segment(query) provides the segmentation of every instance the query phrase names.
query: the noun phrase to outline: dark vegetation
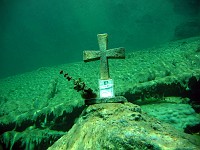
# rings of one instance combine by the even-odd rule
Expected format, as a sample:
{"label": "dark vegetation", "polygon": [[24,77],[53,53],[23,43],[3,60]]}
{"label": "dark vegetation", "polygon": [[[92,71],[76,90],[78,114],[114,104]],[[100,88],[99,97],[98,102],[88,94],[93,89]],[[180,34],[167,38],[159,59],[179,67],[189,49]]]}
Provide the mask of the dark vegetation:
{"label": "dark vegetation", "polygon": [[69,81],[71,81],[72,79],[74,86],[74,90],[76,90],[76,91],[81,93],[81,97],[85,99],[89,99],[96,98],[97,96],[96,92],[95,94],[94,91],[92,89],[87,87],[84,82],[81,81],[81,78],[75,79],[73,79],[70,75],[69,77],[68,73],[64,73],[62,69],[60,72],[60,74],[63,74],[65,78]]}
{"label": "dark vegetation", "polygon": [[200,79],[197,80],[197,78],[193,77],[191,78],[190,79],[188,85],[189,90],[187,91],[187,95],[186,95],[189,99],[190,97],[190,103],[194,109],[197,113],[200,113]]}

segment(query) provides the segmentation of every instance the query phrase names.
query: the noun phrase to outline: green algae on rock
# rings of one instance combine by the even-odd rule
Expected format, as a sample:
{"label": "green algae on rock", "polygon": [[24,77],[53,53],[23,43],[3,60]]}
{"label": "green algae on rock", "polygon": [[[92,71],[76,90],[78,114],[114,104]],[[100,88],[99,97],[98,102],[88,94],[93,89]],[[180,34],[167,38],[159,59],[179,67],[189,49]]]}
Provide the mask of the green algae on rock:
{"label": "green algae on rock", "polygon": [[106,149],[114,150],[118,149],[122,150],[133,149],[137,150],[146,149],[156,150],[175,149],[187,149],[198,150],[200,146],[196,138],[178,131],[174,128],[170,127],[168,124],[162,123],[155,119],[141,112],[140,106],[127,102],[124,103],[104,103],[91,105],[85,109],[82,113],[80,117],[68,133],[63,136],[50,147],[49,146],[48,150],[64,150],[62,149],[70,150],[89,150],[87,149],[96,150],[108,150]]}

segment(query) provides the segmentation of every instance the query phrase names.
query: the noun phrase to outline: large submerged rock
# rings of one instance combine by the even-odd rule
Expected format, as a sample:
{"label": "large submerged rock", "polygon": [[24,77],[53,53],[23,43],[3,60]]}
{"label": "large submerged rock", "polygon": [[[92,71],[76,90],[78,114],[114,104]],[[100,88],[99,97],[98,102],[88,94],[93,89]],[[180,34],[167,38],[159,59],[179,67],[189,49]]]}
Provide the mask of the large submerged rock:
{"label": "large submerged rock", "polygon": [[145,149],[162,150],[166,149],[175,150],[182,149],[195,150],[200,149],[200,142],[198,145],[198,139],[195,139],[195,137],[184,133],[179,131],[172,127],[167,124],[162,123],[155,119],[142,112],[140,106],[127,102],[123,103],[108,103],[96,104],[88,106],[83,112],[80,117],[68,133],[62,137],[50,147],[49,146],[48,150],[61,150],[65,149],[70,150],[100,150],[107,149],[114,150],[118,149],[123,150],[132,149],[137,150]]}

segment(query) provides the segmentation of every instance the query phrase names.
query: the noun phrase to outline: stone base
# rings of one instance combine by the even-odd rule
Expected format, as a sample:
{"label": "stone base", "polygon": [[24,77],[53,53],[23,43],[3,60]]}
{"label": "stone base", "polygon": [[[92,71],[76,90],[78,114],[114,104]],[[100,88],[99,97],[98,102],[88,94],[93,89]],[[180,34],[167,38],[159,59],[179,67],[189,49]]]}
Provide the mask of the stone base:
{"label": "stone base", "polygon": [[85,101],[85,105],[89,105],[103,103],[122,103],[127,102],[127,99],[125,97],[121,96],[118,96],[110,98],[105,98],[91,99],[86,99]]}
{"label": "stone base", "polygon": [[93,105],[87,106],[71,129],[50,147],[49,146],[48,150],[200,150],[199,138],[197,136],[186,134],[179,130],[177,130],[166,123],[163,123],[156,119],[142,112],[140,106],[127,102],[122,103],[104,103]]}

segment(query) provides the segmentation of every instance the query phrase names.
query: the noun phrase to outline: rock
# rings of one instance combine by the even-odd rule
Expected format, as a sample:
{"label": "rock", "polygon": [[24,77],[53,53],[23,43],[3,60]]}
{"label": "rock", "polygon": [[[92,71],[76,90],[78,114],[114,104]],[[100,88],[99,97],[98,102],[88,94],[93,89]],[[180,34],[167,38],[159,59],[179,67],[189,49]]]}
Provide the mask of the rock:
{"label": "rock", "polygon": [[[64,69],[75,78],[81,77],[88,86],[96,92],[100,91],[98,83],[99,73],[98,62],[84,63],[79,62],[38,69],[38,70],[10,77],[4,79],[0,79],[0,103],[1,107],[0,114],[0,140],[4,149],[9,149],[13,144],[13,149],[24,149],[31,143],[26,141],[28,135],[33,142],[36,134],[26,134],[26,129],[32,126],[36,126],[38,132],[42,132],[46,128],[56,132],[68,132],[74,124],[74,120],[80,115],[85,106],[84,101],[81,97],[80,93],[74,91],[73,84],[69,83],[60,76],[59,72]],[[199,100],[199,96],[200,64],[200,37],[197,37],[168,43],[158,47],[135,51],[134,49],[127,54],[125,60],[117,60],[109,61],[110,75],[114,79],[115,95],[121,95],[127,98],[129,102],[140,104],[140,105],[164,102],[180,104],[182,103],[187,104],[188,100],[197,113],[200,109]],[[46,141],[47,145],[34,142],[34,149],[45,149],[56,141],[45,134],[41,137],[41,141]],[[193,134],[199,134],[199,128],[195,125],[193,120],[187,119],[191,127],[187,128],[187,133]],[[2,138],[11,131],[15,131],[21,137],[17,142],[15,136],[8,138]],[[158,130],[161,130],[160,125],[154,123],[153,127]],[[178,124],[185,124],[185,119],[180,119]],[[169,118],[174,125],[177,118]],[[185,100],[176,99],[173,97],[185,98]],[[15,138],[15,143],[9,144]],[[125,120],[121,121],[125,124],[127,124]],[[62,137],[59,133],[57,138]],[[139,119],[137,117],[132,120]]]}
{"label": "rock", "polygon": [[122,103],[127,102],[127,99],[125,97],[121,96],[115,96],[117,97],[109,98],[101,98],[87,99],[85,100],[85,104],[88,105],[102,103]]}
{"label": "rock", "polygon": [[118,149],[122,150],[129,149],[154,149],[158,150],[169,149],[187,149],[196,150],[200,148],[196,139],[192,136],[181,132],[172,127],[165,123],[161,123],[155,119],[141,112],[140,106],[127,102],[123,103],[108,103],[96,104],[88,106],[82,113],[80,117],[68,133],[63,136],[50,147],[49,146],[48,150],[59,150],[63,149],[76,150],[87,150],[89,149],[94,150],[98,149],[99,150],[107,149],[114,150]]}
{"label": "rock", "polygon": [[194,126],[200,124],[200,115],[196,113],[195,112],[193,108],[188,104],[183,104],[165,103],[162,103],[158,104],[149,104],[141,106],[142,110],[148,114],[158,119],[159,121],[168,123],[176,128],[176,129],[184,131],[184,129],[188,126]]}

